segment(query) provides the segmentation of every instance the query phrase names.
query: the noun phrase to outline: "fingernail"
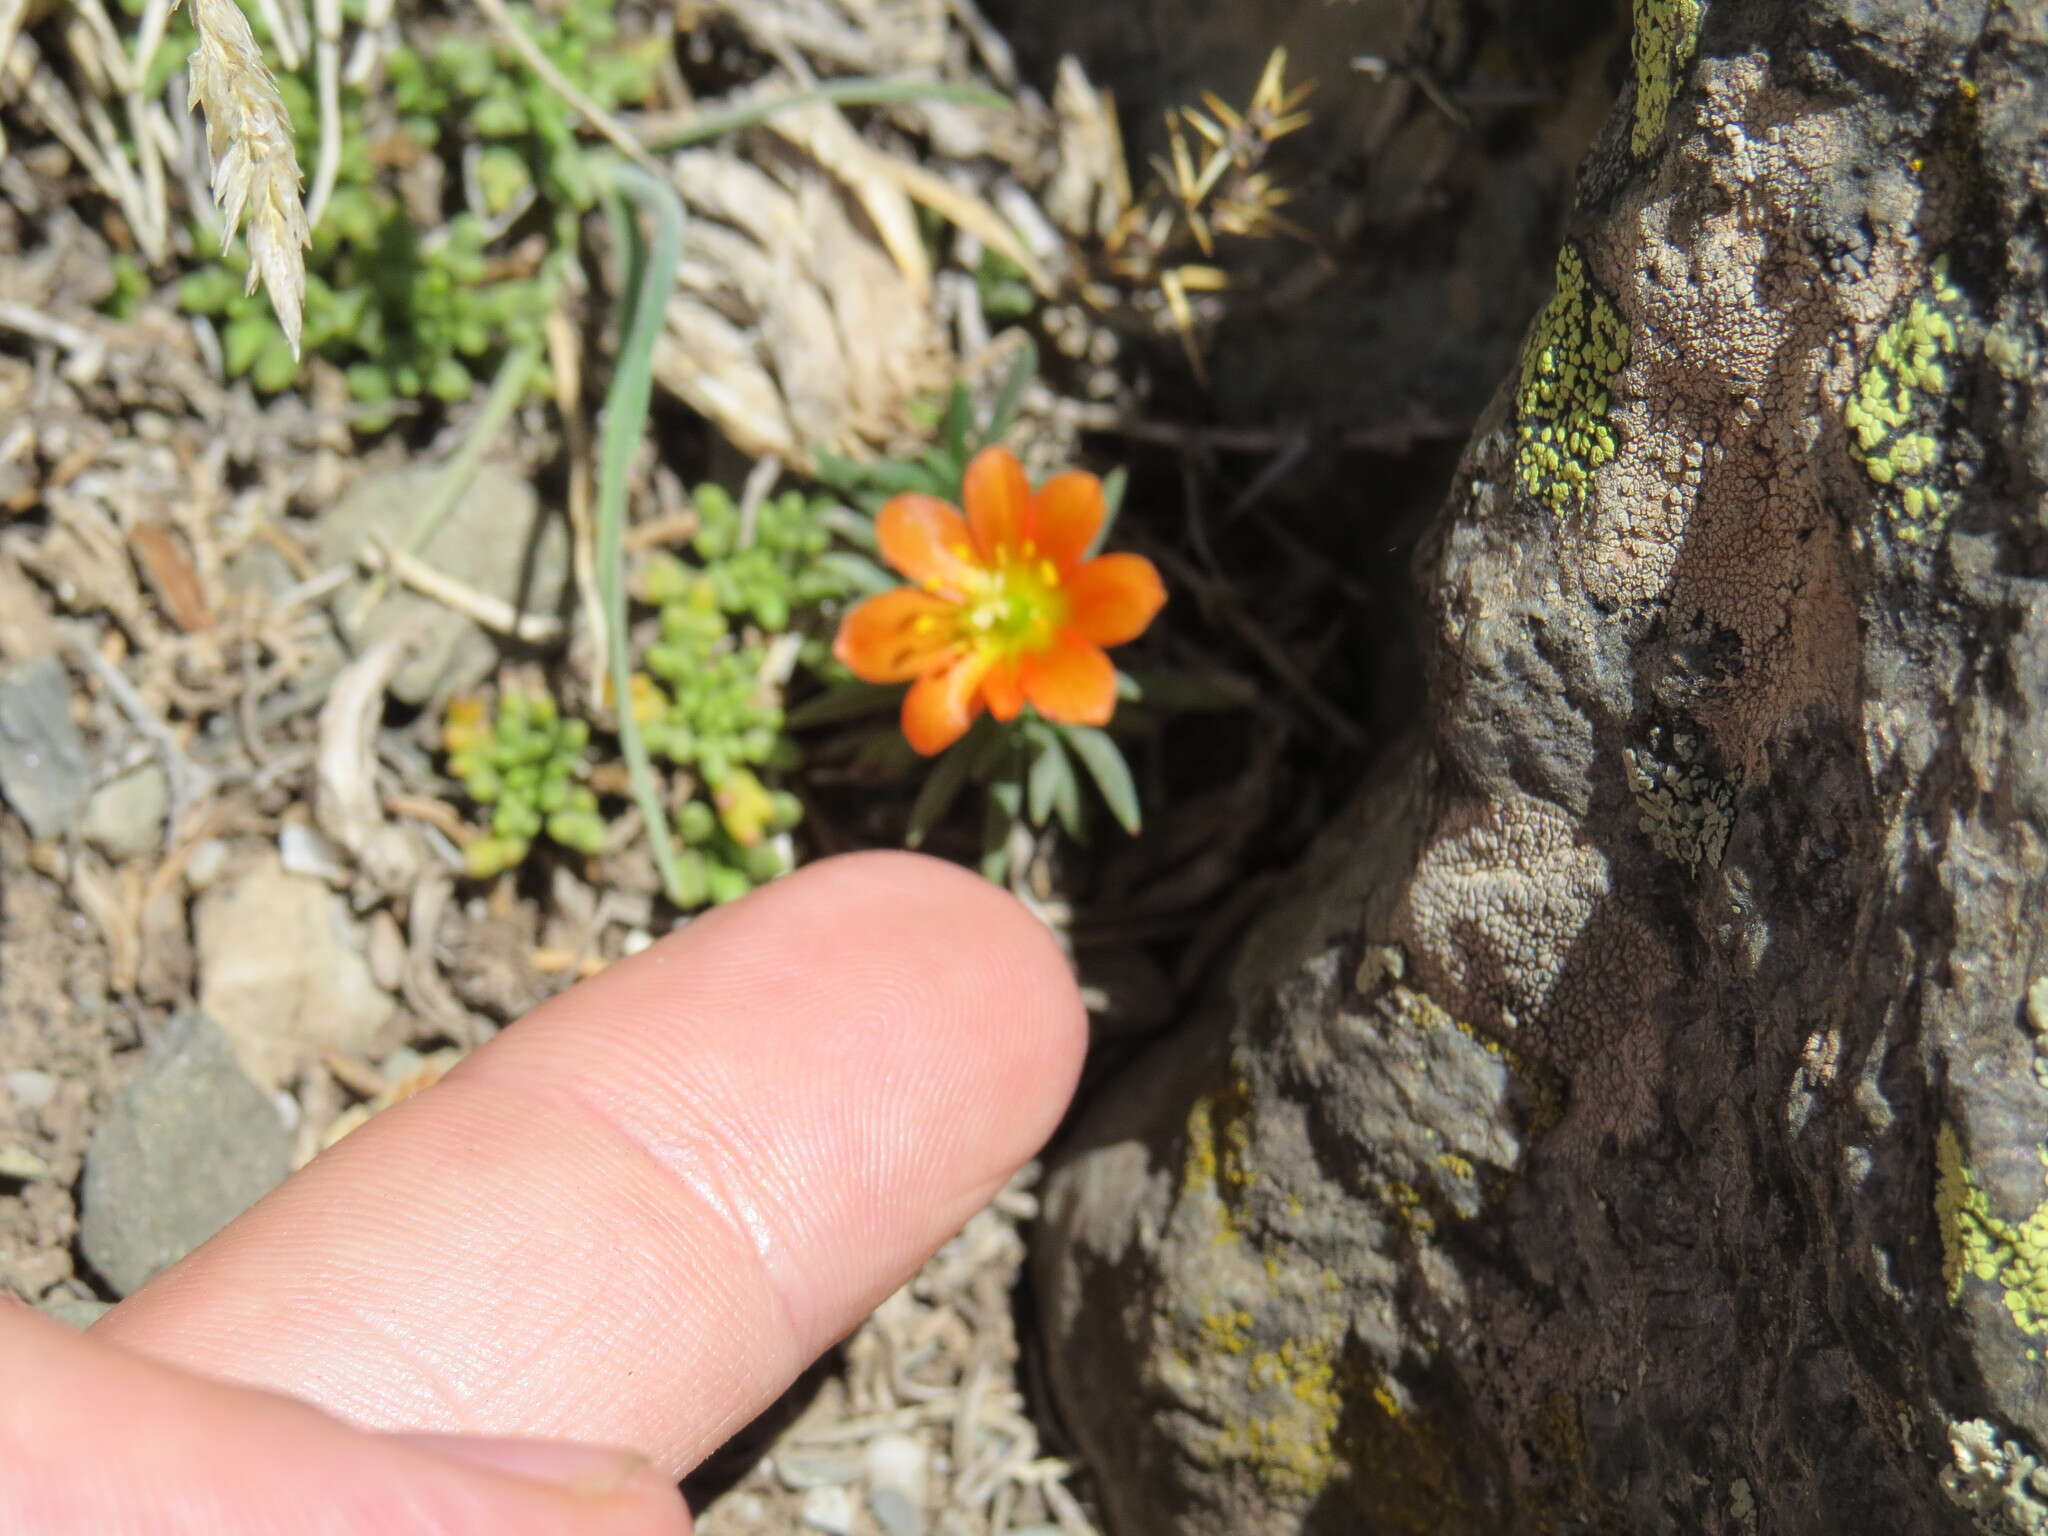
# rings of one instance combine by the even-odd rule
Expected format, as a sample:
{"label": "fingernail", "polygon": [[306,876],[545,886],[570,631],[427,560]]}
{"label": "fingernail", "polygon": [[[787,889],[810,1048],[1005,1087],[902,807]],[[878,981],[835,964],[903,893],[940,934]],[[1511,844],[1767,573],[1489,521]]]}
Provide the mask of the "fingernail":
{"label": "fingernail", "polygon": [[506,1474],[545,1482],[578,1494],[601,1495],[616,1492],[649,1464],[647,1457],[631,1449],[541,1438],[483,1437],[407,1432],[390,1437],[445,1458]]}

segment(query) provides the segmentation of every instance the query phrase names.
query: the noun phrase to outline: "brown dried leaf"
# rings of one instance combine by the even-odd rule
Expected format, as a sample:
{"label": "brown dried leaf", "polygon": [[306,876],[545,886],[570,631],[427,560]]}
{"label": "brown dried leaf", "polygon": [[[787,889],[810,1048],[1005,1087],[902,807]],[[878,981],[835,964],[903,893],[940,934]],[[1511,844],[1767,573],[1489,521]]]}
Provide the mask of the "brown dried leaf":
{"label": "brown dried leaf", "polygon": [[160,520],[136,523],[129,531],[129,542],[139,565],[161,603],[178,628],[189,635],[213,628],[216,619],[198,574],[171,528]]}

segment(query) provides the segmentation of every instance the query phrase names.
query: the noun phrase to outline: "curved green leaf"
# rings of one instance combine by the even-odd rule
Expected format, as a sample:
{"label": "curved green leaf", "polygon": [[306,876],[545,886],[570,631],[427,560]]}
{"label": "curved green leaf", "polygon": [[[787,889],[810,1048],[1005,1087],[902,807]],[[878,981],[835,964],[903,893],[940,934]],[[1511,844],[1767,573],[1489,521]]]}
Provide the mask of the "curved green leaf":
{"label": "curved green leaf", "polygon": [[1060,730],[1068,745],[1087,769],[1112,814],[1128,833],[1135,835],[1142,829],[1142,818],[1135,782],[1119,746],[1103,731],[1094,727],[1062,726]]}

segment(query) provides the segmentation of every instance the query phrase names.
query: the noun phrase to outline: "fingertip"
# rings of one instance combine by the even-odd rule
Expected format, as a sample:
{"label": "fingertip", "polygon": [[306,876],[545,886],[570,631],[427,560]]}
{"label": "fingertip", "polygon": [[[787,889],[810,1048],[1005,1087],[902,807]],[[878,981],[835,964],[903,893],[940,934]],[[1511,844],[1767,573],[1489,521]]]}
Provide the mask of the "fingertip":
{"label": "fingertip", "polygon": [[1018,900],[973,873],[922,855],[873,852],[824,859],[706,916],[543,1006],[468,1058],[437,1086],[376,1118],[111,1316],[113,1335],[194,1370],[294,1390],[364,1425],[569,1438],[646,1447],[664,1470],[686,1468],[897,1287],[984,1205],[1057,1128],[1079,1076],[1087,1022],[1071,967],[1054,937]]}
{"label": "fingertip", "polygon": [[986,1044],[1003,1055],[1039,1097],[1058,1101],[1044,1132],[1049,1135],[1078,1079],[1087,1040],[1086,1013],[1070,961],[1047,926],[1008,891],[958,864],[915,852],[871,851],[836,856],[811,864],[783,883],[791,892],[859,916],[863,929],[873,928],[873,950],[888,963],[916,969],[940,991],[918,1022],[943,1033],[976,1024],[991,1026]]}
{"label": "fingertip", "polygon": [[861,1073],[863,1080],[951,1075],[945,1088],[926,1083],[927,1105],[951,1104],[964,1143],[993,1162],[988,1179],[998,1183],[1038,1151],[1063,1117],[1079,1077],[1087,1040],[1086,1014],[1070,962],[1045,924],[1009,892],[957,864],[912,852],[872,851],[835,856],[809,865],[729,910],[755,934],[768,935],[786,988],[790,963],[810,963],[845,999],[864,999],[880,1029],[859,1037],[902,1065],[900,1072]]}

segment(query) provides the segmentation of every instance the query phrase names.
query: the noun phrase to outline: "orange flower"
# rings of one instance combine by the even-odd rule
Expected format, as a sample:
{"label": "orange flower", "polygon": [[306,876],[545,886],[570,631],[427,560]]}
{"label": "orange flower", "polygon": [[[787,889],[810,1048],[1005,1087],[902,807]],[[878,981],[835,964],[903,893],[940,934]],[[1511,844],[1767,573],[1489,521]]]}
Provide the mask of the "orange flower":
{"label": "orange flower", "polygon": [[1140,635],[1166,600],[1163,583],[1151,561],[1131,553],[1082,558],[1106,519],[1101,483],[1093,474],[1072,471],[1055,475],[1034,493],[1016,456],[998,446],[977,453],[964,474],[965,515],[937,497],[909,493],[889,500],[876,517],[882,557],[914,583],[867,599],[845,616],[835,642],[835,655],[865,682],[911,682],[902,710],[902,729],[913,749],[929,757],[963,736],[984,706],[1003,721],[1014,719],[1027,702],[1050,721],[1101,726],[1115,710],[1117,678],[1104,649]]}

